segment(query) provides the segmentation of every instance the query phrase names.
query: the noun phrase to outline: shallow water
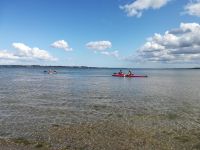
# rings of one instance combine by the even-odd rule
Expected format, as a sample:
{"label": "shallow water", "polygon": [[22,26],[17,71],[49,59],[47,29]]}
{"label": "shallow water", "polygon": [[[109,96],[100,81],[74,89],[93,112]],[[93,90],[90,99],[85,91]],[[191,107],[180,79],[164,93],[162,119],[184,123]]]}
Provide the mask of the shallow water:
{"label": "shallow water", "polygon": [[[54,124],[58,125],[84,122],[88,122],[105,118],[110,115],[135,116],[151,116],[168,115],[170,119],[177,119],[179,123],[188,128],[192,127],[199,126],[200,106],[200,70],[184,69],[153,70],[147,69],[136,69],[134,74],[144,74],[150,76],[147,78],[124,78],[112,77],[111,74],[119,69],[89,69],[67,68],[55,68],[59,74],[46,74],[42,71],[49,69],[41,67],[35,68],[28,67],[12,68],[0,67],[0,135],[2,138],[11,137],[30,137],[36,132],[44,133],[48,127]],[[163,120],[156,120],[160,126],[171,126],[174,122]],[[154,126],[148,122],[142,122],[143,126]],[[177,115],[185,119],[176,118]],[[138,121],[138,126],[142,123]],[[128,70],[123,71],[128,72]]]}

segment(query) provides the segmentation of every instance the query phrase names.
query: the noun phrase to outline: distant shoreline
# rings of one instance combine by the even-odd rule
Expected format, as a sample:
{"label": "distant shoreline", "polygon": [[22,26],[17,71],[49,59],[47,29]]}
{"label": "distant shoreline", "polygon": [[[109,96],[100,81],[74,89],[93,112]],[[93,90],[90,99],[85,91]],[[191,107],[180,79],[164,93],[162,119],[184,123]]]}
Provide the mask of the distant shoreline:
{"label": "distant shoreline", "polygon": [[45,65],[47,66],[43,65],[0,65],[0,68],[72,68],[87,69],[144,69],[155,70],[153,69],[158,70],[156,69],[160,70],[175,69],[200,69],[200,67],[184,68],[133,68],[117,67],[99,67],[83,66],[57,66]]}

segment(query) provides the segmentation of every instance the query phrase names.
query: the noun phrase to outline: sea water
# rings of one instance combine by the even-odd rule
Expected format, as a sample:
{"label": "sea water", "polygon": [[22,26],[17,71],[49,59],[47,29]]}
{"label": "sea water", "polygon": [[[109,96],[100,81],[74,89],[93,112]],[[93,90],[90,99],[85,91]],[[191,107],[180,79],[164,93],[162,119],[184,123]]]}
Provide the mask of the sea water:
{"label": "sea water", "polygon": [[[11,137],[31,137],[35,132],[46,133],[46,129],[53,124],[61,125],[64,124],[74,124],[82,122],[90,122],[101,119],[110,114],[137,115],[150,115],[175,114],[187,116],[183,123],[179,120],[184,126],[198,126],[198,121],[200,114],[200,70],[196,69],[133,69],[133,73],[140,75],[148,75],[148,78],[129,78],[111,77],[112,74],[120,69],[98,68],[79,68],[57,67],[51,68],[56,70],[58,74],[48,74],[43,71],[49,69],[49,67],[0,67],[0,137],[4,138]],[[168,125],[169,122],[160,120],[161,125]],[[123,69],[124,73],[128,72],[128,69]],[[148,124],[146,126],[152,126]]]}

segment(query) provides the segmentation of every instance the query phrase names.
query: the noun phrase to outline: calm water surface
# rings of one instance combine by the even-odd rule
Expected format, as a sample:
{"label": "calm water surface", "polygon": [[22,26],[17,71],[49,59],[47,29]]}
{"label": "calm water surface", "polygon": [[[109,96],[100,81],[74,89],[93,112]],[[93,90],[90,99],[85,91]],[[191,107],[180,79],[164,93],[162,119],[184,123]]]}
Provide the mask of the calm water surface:
{"label": "calm water surface", "polygon": [[[200,113],[200,70],[179,69],[165,70],[145,70],[139,69],[135,70],[135,74],[144,74],[150,76],[147,78],[122,78],[112,77],[111,74],[118,71],[117,69],[81,69],[57,68],[58,74],[49,75],[42,72],[49,68],[0,68],[0,137],[14,137],[25,136],[30,137],[34,131],[43,131],[49,126],[53,124],[80,123],[78,122],[91,121],[101,119],[112,113],[117,114],[137,115],[140,114],[158,114],[175,113],[183,115],[189,118],[185,124],[191,125],[192,124],[191,120],[199,121]],[[123,70],[127,72],[129,70]]]}

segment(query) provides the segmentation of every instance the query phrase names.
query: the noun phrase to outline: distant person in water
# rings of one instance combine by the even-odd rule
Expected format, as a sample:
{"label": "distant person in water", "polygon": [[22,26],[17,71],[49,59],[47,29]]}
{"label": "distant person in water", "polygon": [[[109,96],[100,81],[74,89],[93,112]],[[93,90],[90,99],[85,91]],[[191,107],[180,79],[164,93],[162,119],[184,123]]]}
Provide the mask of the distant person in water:
{"label": "distant person in water", "polygon": [[121,70],[117,73],[119,74],[123,74],[122,70]]}
{"label": "distant person in water", "polygon": [[57,73],[57,71],[50,69],[48,72],[48,74],[53,74]]}

